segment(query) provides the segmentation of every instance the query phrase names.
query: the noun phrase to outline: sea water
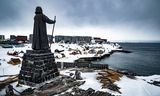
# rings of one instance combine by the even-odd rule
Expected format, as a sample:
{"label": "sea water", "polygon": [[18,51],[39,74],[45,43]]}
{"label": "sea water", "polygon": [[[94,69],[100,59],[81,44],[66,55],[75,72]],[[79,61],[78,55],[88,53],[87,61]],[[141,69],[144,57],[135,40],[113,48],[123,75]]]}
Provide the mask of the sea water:
{"label": "sea water", "polygon": [[123,49],[127,50],[132,51],[132,53],[128,53],[116,52],[111,55],[111,56],[106,58],[99,61],[98,62],[100,63],[107,64],[114,69],[131,71],[140,75],[152,75],[159,74],[160,76],[160,43],[120,43],[120,44],[123,48]]}

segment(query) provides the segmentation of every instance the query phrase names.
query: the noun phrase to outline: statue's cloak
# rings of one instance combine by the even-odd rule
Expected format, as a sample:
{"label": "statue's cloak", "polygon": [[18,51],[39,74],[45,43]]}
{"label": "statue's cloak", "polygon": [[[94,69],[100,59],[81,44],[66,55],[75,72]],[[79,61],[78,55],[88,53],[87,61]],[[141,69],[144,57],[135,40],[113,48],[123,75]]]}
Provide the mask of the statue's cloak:
{"label": "statue's cloak", "polygon": [[43,14],[36,14],[34,18],[34,21],[33,34],[32,49],[37,50],[48,50],[49,49],[49,45],[47,33],[46,23],[52,24],[55,23],[54,21],[49,19],[48,17]]}

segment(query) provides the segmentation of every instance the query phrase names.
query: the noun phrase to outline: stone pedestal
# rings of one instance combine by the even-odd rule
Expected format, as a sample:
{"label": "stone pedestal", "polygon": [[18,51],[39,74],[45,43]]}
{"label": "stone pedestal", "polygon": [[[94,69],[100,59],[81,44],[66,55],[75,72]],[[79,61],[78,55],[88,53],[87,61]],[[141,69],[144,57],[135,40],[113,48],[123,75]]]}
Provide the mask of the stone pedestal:
{"label": "stone pedestal", "polygon": [[26,85],[35,86],[35,85],[51,79],[57,76],[59,76],[59,73],[57,67],[55,63],[54,54],[50,52],[52,51],[50,50],[26,50],[28,51],[24,54],[22,64],[21,70],[19,76],[19,84],[24,84]]}

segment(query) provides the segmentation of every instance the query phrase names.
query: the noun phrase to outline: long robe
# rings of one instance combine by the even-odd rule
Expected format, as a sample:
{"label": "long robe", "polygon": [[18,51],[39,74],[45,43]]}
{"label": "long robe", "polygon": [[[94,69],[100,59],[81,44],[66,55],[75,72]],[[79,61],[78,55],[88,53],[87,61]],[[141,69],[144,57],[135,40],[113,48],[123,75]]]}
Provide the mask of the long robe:
{"label": "long robe", "polygon": [[36,14],[34,18],[34,23],[33,34],[32,49],[35,50],[48,50],[49,49],[49,45],[47,33],[46,23],[53,24],[56,22],[52,20],[51,20],[46,16],[43,14]]}

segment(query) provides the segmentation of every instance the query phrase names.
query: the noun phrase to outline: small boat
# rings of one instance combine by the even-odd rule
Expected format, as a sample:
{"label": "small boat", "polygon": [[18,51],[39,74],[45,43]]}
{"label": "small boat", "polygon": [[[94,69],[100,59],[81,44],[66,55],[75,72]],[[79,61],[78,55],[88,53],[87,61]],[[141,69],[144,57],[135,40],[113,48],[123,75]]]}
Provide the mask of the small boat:
{"label": "small boat", "polygon": [[2,46],[2,48],[13,48],[13,46],[8,44],[4,44],[0,46]]}
{"label": "small boat", "polygon": [[13,45],[16,47],[25,47],[24,44],[16,44],[18,45]]}

